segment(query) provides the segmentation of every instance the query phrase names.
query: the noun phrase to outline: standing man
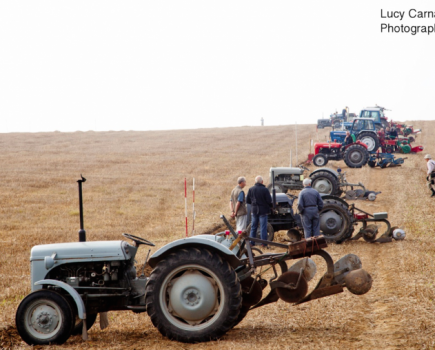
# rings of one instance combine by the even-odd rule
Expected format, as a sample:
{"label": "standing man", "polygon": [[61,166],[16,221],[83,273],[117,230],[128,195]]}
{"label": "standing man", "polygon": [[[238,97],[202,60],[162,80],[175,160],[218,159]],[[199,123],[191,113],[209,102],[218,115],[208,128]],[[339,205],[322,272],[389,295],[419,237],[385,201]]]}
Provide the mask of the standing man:
{"label": "standing man", "polygon": [[430,154],[426,154],[424,158],[426,160],[427,164],[427,183],[428,187],[431,191],[432,192],[431,197],[435,197],[434,183],[435,173],[435,162],[432,158]]}
{"label": "standing man", "polygon": [[320,220],[319,211],[321,211],[323,207],[323,201],[318,191],[311,187],[311,179],[308,178],[303,180],[304,189],[300,192],[298,200],[298,209],[302,217],[302,226],[303,224],[305,238],[320,236]]}
{"label": "standing man", "polygon": [[243,189],[246,185],[246,181],[245,177],[239,177],[237,181],[238,185],[233,189],[231,194],[230,203],[231,217],[236,219],[236,231],[244,231],[247,226],[247,213],[245,193],[244,193]]}
{"label": "standing man", "polygon": [[[256,238],[257,234],[258,224],[260,224],[261,240],[267,240],[267,223],[268,219],[267,215],[270,214],[272,205],[272,199],[268,189],[263,185],[263,179],[260,175],[255,178],[255,185],[249,189],[247,196],[247,203],[251,205],[251,228],[250,237]],[[267,245],[263,245],[263,247],[267,247]]]}
{"label": "standing man", "polygon": [[343,120],[346,121],[347,121],[347,117],[346,119],[347,115],[347,108],[346,110],[347,107],[343,109],[342,112]]}

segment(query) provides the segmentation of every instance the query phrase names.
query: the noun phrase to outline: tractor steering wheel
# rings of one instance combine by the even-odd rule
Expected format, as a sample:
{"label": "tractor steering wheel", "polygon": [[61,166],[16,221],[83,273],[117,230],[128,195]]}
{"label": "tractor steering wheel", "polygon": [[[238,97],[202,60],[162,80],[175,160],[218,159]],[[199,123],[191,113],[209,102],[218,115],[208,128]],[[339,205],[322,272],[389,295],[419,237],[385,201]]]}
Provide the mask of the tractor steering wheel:
{"label": "tractor steering wheel", "polygon": [[137,236],[126,233],[123,233],[122,236],[124,236],[126,238],[130,239],[135,242],[137,247],[141,244],[152,246],[155,246],[155,244],[147,240]]}

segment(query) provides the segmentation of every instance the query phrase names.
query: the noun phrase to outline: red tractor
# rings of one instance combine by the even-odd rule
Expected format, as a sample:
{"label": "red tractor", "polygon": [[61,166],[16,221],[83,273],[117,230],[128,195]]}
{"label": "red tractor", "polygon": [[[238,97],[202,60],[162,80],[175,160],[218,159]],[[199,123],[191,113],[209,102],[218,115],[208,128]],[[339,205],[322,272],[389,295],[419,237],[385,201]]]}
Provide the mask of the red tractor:
{"label": "red tractor", "polygon": [[314,143],[314,156],[312,160],[314,165],[321,168],[327,164],[329,160],[343,160],[349,168],[360,168],[366,164],[367,164],[369,157],[368,146],[360,141],[358,139],[356,142],[345,146],[341,143],[336,142]]}

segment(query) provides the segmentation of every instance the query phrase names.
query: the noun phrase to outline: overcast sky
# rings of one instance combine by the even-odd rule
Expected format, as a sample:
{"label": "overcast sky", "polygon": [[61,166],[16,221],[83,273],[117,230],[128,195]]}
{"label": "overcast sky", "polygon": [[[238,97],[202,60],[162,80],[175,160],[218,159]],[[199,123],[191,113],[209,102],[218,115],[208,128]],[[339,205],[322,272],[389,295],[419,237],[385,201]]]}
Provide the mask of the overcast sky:
{"label": "overcast sky", "polygon": [[435,34],[397,34],[380,33],[381,23],[386,22],[396,25],[435,25],[435,19],[381,19],[381,11],[435,10],[433,1],[215,1],[200,0],[196,1],[32,1],[0,1],[0,132],[103,130],[148,130],[259,125],[262,117],[267,125],[315,123],[317,119],[349,105],[351,113],[377,103],[393,110],[387,115],[396,120],[434,119],[435,89]]}

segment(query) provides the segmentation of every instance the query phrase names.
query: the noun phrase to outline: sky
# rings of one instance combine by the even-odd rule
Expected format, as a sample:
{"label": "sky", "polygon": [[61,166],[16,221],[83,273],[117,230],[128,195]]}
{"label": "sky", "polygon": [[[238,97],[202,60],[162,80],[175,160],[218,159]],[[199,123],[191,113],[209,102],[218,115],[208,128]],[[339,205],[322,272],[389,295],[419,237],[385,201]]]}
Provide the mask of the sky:
{"label": "sky", "polygon": [[[408,10],[435,11],[433,1],[344,1],[340,0],[280,1],[206,1],[202,0],[150,1],[6,1],[0,1],[0,132],[143,130],[185,129],[219,127],[258,126],[262,117],[266,125],[277,125],[314,123],[347,105],[352,113],[376,104],[392,109],[386,115],[398,121],[435,119],[435,34],[381,33],[381,23],[427,26],[435,24],[435,18],[408,18]],[[405,19],[381,18],[381,11],[406,11]]]}

